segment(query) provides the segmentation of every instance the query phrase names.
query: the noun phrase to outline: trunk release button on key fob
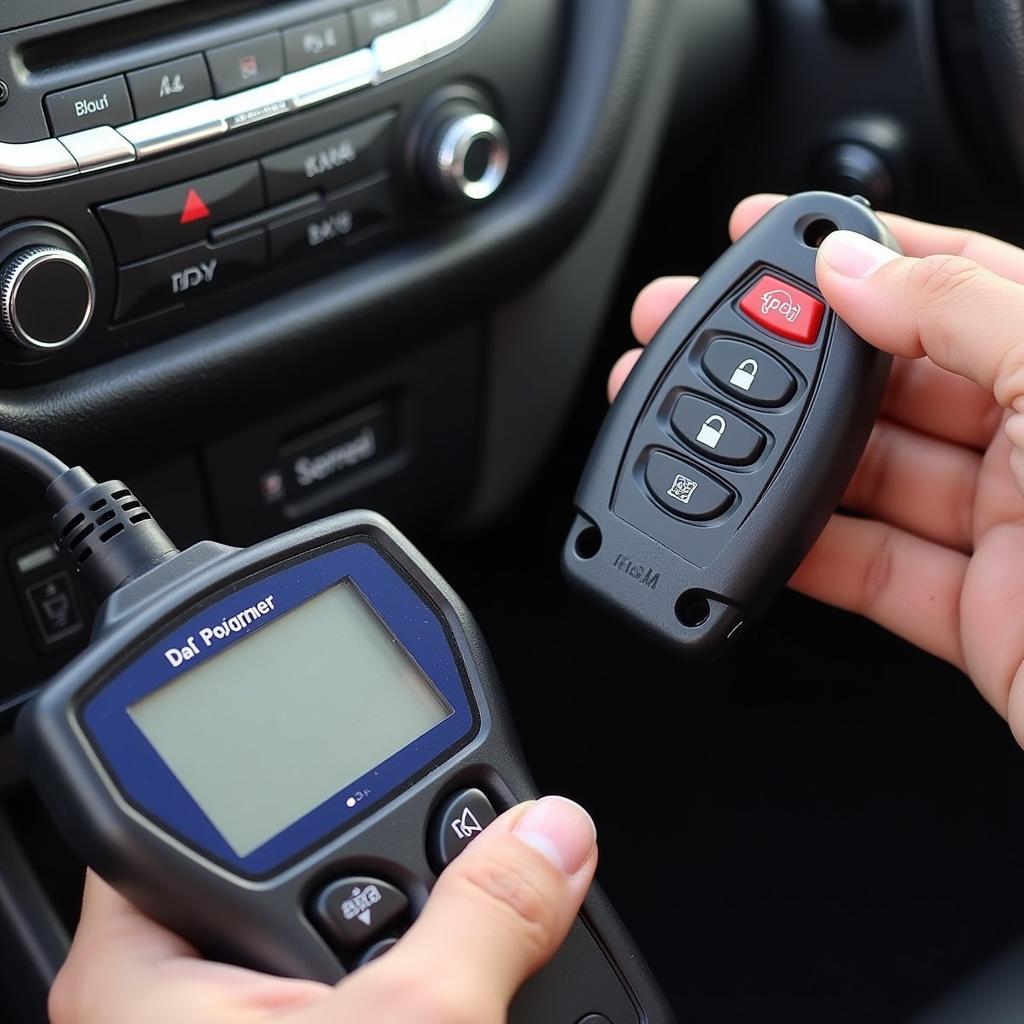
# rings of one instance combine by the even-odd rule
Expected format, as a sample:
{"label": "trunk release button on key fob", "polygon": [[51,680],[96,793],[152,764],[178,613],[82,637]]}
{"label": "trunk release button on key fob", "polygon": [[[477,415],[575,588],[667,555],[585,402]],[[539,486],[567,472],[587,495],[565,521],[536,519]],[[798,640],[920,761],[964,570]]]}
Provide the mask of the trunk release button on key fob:
{"label": "trunk release button on key fob", "polygon": [[645,473],[647,484],[652,494],[665,509],[674,515],[693,520],[709,520],[722,514],[733,504],[733,493],[692,464],[661,451],[650,454]]}

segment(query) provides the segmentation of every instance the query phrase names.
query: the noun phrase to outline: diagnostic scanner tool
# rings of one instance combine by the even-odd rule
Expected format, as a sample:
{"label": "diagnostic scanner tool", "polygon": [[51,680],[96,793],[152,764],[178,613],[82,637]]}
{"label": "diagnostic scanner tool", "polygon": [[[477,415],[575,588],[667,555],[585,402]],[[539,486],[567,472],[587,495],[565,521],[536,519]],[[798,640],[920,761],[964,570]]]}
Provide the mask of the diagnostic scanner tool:
{"label": "diagnostic scanner tool", "polygon": [[[385,520],[371,513],[347,513],[240,551],[207,541],[178,553],[131,492],[116,480],[98,485],[82,471],[47,463],[35,446],[0,434],[0,454],[13,454],[50,484],[59,545],[98,592],[106,594],[92,643],[25,707],[17,723],[18,742],[31,777],[74,850],[133,903],[214,958],[264,971],[333,983],[389,949],[422,909],[437,875],[503,810],[536,795],[483,640],[466,608],[418,552]],[[603,895],[594,888],[561,951],[518,995],[510,1019],[517,1024],[671,1024],[672,1015],[631,940]]]}
{"label": "diagnostic scanner tool", "polygon": [[575,497],[576,516],[564,548],[563,567],[570,583],[683,656],[707,659],[719,655],[766,606],[799,566],[838,504],[862,454],[881,403],[892,359],[863,341],[827,307],[815,284],[816,247],[835,229],[853,230],[898,250],[895,240],[864,201],[821,192],[795,195],[772,209],[711,267],[670,316],[645,351],[611,407],[591,453]]}

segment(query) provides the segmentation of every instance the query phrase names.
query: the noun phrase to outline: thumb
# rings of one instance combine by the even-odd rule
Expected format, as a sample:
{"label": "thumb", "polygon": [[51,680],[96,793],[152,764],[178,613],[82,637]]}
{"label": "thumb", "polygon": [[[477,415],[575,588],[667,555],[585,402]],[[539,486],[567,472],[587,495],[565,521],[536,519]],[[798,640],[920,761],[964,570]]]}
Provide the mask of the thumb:
{"label": "thumb", "polygon": [[394,950],[338,987],[336,1007],[354,1011],[363,1005],[375,1007],[374,1019],[396,1024],[448,1024],[453,1021],[505,1022],[508,1006],[523,982],[553,956],[566,937],[593,878],[597,860],[596,832],[592,819],[579,805],[559,797],[550,797],[512,809],[493,823],[442,873],[421,916]]}
{"label": "thumb", "polygon": [[926,355],[937,365],[967,378],[994,393],[997,402],[1008,407],[1024,395],[1024,345],[1018,326],[1024,306],[1024,286],[999,276],[964,257],[939,255],[919,259],[904,257],[862,235],[848,231],[836,231],[821,242],[816,265],[817,283],[837,314],[870,343],[896,355],[913,358]]}

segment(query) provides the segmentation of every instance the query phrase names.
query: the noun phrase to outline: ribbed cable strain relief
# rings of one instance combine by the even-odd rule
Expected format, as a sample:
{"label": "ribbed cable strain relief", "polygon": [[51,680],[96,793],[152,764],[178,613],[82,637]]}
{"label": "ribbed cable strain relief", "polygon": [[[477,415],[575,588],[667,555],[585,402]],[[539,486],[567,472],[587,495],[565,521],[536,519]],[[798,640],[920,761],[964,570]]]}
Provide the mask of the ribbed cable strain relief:
{"label": "ribbed cable strain relief", "polygon": [[89,588],[102,600],[129,580],[138,576],[178,553],[175,546],[130,489],[121,481],[108,481],[98,484],[79,466],[56,479],[47,490],[47,497],[57,504],[62,497],[68,497],[53,518],[52,525],[58,546]]}

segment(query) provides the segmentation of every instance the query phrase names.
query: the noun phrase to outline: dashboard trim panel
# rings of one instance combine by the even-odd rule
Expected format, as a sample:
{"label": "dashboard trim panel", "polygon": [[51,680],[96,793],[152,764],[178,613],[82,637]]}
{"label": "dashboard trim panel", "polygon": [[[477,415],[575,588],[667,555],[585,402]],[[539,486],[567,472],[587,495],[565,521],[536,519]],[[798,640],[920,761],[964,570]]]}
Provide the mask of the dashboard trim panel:
{"label": "dashboard trim panel", "polygon": [[[69,178],[167,153],[300,110],[375,84],[440,57],[464,43],[479,28],[497,0],[449,0],[439,11],[378,37],[368,46],[338,58],[284,75],[274,81],[220,99],[208,100],[113,128],[102,128],[30,143],[0,143],[0,181],[16,184],[31,184]],[[127,146],[112,139],[118,134]]]}
{"label": "dashboard trim panel", "polygon": [[72,154],[59,139],[46,139],[28,143],[0,143],[0,180],[24,184],[41,183],[75,176],[79,174],[79,166]]}
{"label": "dashboard trim panel", "polygon": [[95,171],[134,162],[136,158],[136,150],[133,144],[112,127],[98,127],[62,137],[61,141],[77,162],[80,171],[84,170]]}

